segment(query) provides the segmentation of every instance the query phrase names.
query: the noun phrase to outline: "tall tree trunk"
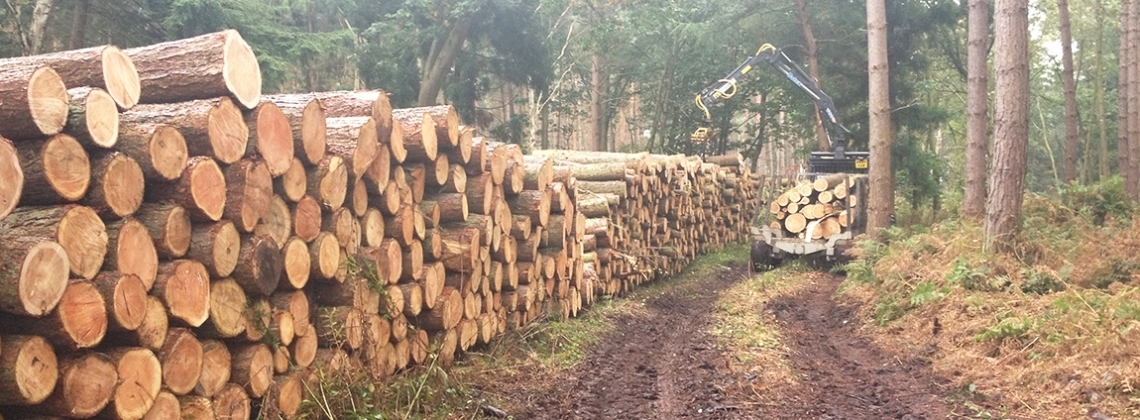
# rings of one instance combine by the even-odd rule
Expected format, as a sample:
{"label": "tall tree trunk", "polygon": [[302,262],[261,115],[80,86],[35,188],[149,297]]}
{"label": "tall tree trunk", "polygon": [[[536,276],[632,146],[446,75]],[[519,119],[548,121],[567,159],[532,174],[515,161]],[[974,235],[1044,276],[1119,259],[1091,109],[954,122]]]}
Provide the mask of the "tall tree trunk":
{"label": "tall tree trunk", "polygon": [[989,120],[988,101],[988,68],[987,64],[989,37],[989,0],[970,0],[968,16],[968,55],[967,72],[968,94],[966,169],[966,178],[965,193],[962,212],[966,218],[980,218],[985,212],[985,202],[987,167],[987,152],[989,140],[988,131]]}
{"label": "tall tree trunk", "polygon": [[1131,26],[1129,23],[1132,0],[1123,0],[1120,16],[1120,40],[1118,90],[1118,123],[1117,138],[1118,172],[1126,179],[1125,190],[1131,198],[1136,196],[1135,180],[1131,169],[1131,165],[1128,129],[1129,113],[1129,85],[1131,81],[1129,76],[1130,60],[1129,34]]}
{"label": "tall tree trunk", "polygon": [[75,7],[73,11],[73,19],[68,48],[72,50],[83,48],[88,16],[89,0],[75,0]]}
{"label": "tall tree trunk", "polygon": [[589,120],[590,118],[590,138],[594,146],[596,151],[607,151],[605,140],[603,126],[602,106],[603,82],[604,77],[602,71],[601,56],[595,53],[592,58],[590,101]]}
{"label": "tall tree trunk", "polygon": [[[818,87],[822,88],[818,71],[818,48],[806,10],[807,0],[796,0],[796,5],[797,15],[801,25],[807,49],[809,62],[809,75]],[[817,121],[815,128],[819,151],[826,151],[830,150],[830,144],[826,133],[823,128],[821,117],[817,106],[815,117]]]}
{"label": "tall tree trunk", "polygon": [[892,140],[890,107],[886,9],[884,0],[868,0],[866,4],[867,16],[870,132],[870,195],[868,207],[867,231],[874,238],[880,238],[882,229],[889,227],[891,214],[893,210],[894,190],[891,173],[891,146]]}
{"label": "tall tree trunk", "polygon": [[1077,175],[1077,165],[1079,138],[1076,93],[1076,82],[1074,76],[1072,45],[1068,4],[1067,0],[1057,0],[1059,14],[1062,50],[1062,55],[1065,115],[1065,140],[1063,170],[1065,183],[1073,182]]}
{"label": "tall tree trunk", "polygon": [[44,32],[51,14],[53,6],[53,0],[37,0],[33,12],[31,24],[29,29],[30,43],[30,50],[27,55],[33,55],[40,54],[43,44]]}
{"label": "tall tree trunk", "polygon": [[1135,199],[1140,199],[1140,114],[1136,114],[1140,109],[1140,53],[1135,49],[1140,46],[1140,0],[1127,0],[1128,22],[1128,40],[1127,44],[1128,52],[1128,111],[1127,119],[1129,154],[1128,153],[1130,185]]}
{"label": "tall tree trunk", "polygon": [[434,105],[446,78],[454,64],[456,58],[466,41],[473,21],[469,16],[458,20],[451,28],[445,39],[433,46],[432,50],[425,64],[417,101],[419,106],[427,106]]}
{"label": "tall tree trunk", "polygon": [[1104,53],[1103,55],[1105,17],[1104,13],[1103,0],[1097,0],[1097,4],[1095,9],[1097,25],[1096,67],[1095,96],[1097,121],[1099,133],[1099,149],[1098,158],[1099,180],[1107,180],[1110,176],[1110,172],[1108,156],[1108,143],[1106,133],[1105,90]]}
{"label": "tall tree trunk", "polygon": [[1028,15],[1028,0],[997,0],[995,8],[995,78],[994,129],[995,145],[990,176],[985,230],[988,249],[998,251],[1008,250],[1020,218],[1025,174],[1029,116]]}

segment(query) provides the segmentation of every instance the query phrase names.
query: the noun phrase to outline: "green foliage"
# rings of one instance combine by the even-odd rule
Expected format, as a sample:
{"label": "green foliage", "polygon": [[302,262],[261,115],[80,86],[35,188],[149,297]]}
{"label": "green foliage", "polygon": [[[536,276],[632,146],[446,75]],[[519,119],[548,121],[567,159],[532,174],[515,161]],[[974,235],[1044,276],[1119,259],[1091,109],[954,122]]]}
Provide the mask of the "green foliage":
{"label": "green foliage", "polygon": [[1010,317],[1002,319],[996,324],[988,328],[984,331],[976,335],[975,339],[979,341],[1002,341],[1006,339],[1021,340],[1026,338],[1032,330],[1036,328],[1036,323],[1028,317],[1022,316],[1020,317]]}
{"label": "green foliage", "polygon": [[1071,184],[1062,189],[1060,194],[1061,204],[1091,218],[1094,225],[1102,227],[1109,218],[1119,222],[1127,221],[1137,210],[1137,206],[1135,201],[1128,197],[1124,190],[1124,179],[1120,176],[1114,176],[1109,179],[1087,185],[1079,184]]}
{"label": "green foliage", "polygon": [[1066,287],[1063,281],[1055,275],[1043,270],[1031,269],[1027,271],[1025,280],[1021,287],[1022,292],[1026,293],[1041,294],[1046,294],[1063,291]]}
{"label": "green foliage", "polygon": [[943,299],[951,293],[949,287],[940,287],[936,284],[931,282],[924,282],[916,285],[913,293],[910,298],[910,306],[915,307],[939,301]]}
{"label": "green foliage", "polygon": [[959,256],[954,262],[946,276],[946,281],[951,284],[957,284],[966,289],[971,290],[985,290],[989,289],[989,285],[987,281],[989,271],[987,267],[973,267],[964,257]]}

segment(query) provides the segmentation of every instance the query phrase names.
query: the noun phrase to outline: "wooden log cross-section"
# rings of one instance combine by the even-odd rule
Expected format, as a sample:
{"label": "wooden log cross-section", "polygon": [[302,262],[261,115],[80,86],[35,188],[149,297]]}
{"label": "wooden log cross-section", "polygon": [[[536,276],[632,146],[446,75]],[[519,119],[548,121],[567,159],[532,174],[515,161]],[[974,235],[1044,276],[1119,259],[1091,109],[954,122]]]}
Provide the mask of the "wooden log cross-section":
{"label": "wooden log cross-section", "polygon": [[58,74],[51,67],[32,64],[0,66],[4,71],[0,72],[0,100],[5,104],[0,109],[0,120],[5,122],[0,128],[0,136],[15,140],[40,138],[60,133],[66,123],[69,109],[69,99],[66,86]]}

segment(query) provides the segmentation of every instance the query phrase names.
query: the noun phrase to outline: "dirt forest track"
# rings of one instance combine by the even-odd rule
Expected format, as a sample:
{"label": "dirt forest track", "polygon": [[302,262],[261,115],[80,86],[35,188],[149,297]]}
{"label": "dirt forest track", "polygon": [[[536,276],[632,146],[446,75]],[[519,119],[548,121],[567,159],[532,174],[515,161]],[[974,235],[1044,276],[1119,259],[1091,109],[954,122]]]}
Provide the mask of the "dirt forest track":
{"label": "dirt forest track", "polygon": [[734,263],[725,270],[645,298],[646,313],[618,317],[615,330],[587,351],[586,358],[560,378],[524,377],[502,382],[494,392],[510,396],[513,418],[524,419],[944,419],[951,411],[928,369],[918,362],[907,362],[875,346],[857,332],[856,306],[833,297],[843,277],[811,272],[817,282],[798,293],[755,305],[756,319],[762,310],[774,315],[788,356],[787,365],[798,380],[788,384],[756,384],[763,379],[733,367],[741,362],[726,351],[708,331],[716,322],[714,305],[719,294],[748,274],[746,264]]}

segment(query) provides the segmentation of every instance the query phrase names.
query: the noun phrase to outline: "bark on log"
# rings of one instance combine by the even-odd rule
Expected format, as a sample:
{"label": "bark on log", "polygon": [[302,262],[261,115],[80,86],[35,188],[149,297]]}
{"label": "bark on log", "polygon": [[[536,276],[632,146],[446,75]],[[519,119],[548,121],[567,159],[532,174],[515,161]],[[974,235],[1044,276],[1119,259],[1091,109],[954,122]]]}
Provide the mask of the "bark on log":
{"label": "bark on log", "polygon": [[252,344],[238,345],[231,348],[232,364],[231,382],[242,385],[247,393],[253,398],[259,398],[265,395],[272,381],[273,372],[272,359],[272,353],[266,344]]}
{"label": "bark on log", "polygon": [[177,129],[184,138],[190,156],[210,156],[225,164],[232,164],[243,157],[248,146],[249,129],[239,108],[227,97],[175,103],[157,103],[138,106],[129,111],[120,114],[120,124],[124,127],[135,125],[168,125]]}
{"label": "bark on log", "polygon": [[349,254],[355,254],[360,246],[361,232],[359,223],[350,210],[342,207],[326,215],[322,223],[322,230],[333,233],[337,240],[338,244]]}
{"label": "bark on log", "polygon": [[80,143],[67,134],[58,134],[43,140],[27,142],[17,149],[19,159],[24,179],[23,193],[18,203],[22,206],[59,204],[77,201],[86,194],[91,183],[91,164],[89,156]]}
{"label": "bark on log", "polygon": [[68,284],[69,262],[65,249],[53,240],[45,239],[38,242],[30,241],[13,241],[9,240],[0,241],[0,261],[4,261],[5,270],[0,270],[0,310],[16,314],[34,316],[42,316],[50,312],[58,305]]}
{"label": "bark on log", "polygon": [[489,172],[487,169],[489,154],[484,138],[480,137],[473,137],[472,142],[472,150],[470,159],[464,165],[466,172],[470,175],[474,176],[479,175],[485,172]]}
{"label": "bark on log", "polygon": [[66,85],[55,71],[47,66],[21,65],[17,66],[1,66],[4,70],[0,72],[0,98],[4,98],[4,107],[0,108],[0,120],[5,122],[0,128],[0,136],[15,140],[44,137],[60,133],[66,123],[69,105]]}
{"label": "bark on log", "polygon": [[138,209],[143,200],[145,179],[142,169],[134,159],[125,154],[117,152],[111,152],[97,158],[92,162],[91,175],[91,184],[86,195],[79,203],[89,206],[105,218],[116,219],[130,216]]}
{"label": "bark on log", "polygon": [[450,105],[439,105],[395,110],[392,113],[408,113],[412,114],[421,113],[431,116],[432,124],[435,128],[438,144],[444,145],[448,148],[453,148],[459,146],[460,136],[460,130],[459,117],[455,108]]}
{"label": "bark on log", "polygon": [[532,219],[532,223],[538,226],[547,226],[550,216],[551,193],[550,190],[535,191],[531,190],[527,190],[514,197],[508,197],[507,202],[512,214],[521,214],[526,215]]}
{"label": "bark on log", "polygon": [[108,354],[115,365],[119,380],[114,392],[111,403],[104,412],[107,417],[124,420],[131,419],[141,419],[149,412],[154,404],[162,385],[162,369],[159,360],[151,350],[143,348],[122,347],[109,350]]}
{"label": "bark on log", "polygon": [[201,342],[202,352],[202,364],[198,384],[194,388],[194,395],[212,398],[224,389],[230,378],[232,366],[232,359],[229,349],[223,342],[216,340],[205,340]]}
{"label": "bark on log", "polygon": [[526,158],[524,185],[526,189],[535,190],[544,190],[553,182],[554,176],[553,164],[550,158],[532,157]]}
{"label": "bark on log", "polygon": [[233,279],[237,281],[247,293],[255,295],[268,296],[274,292],[278,287],[283,264],[279,247],[270,237],[261,235],[246,235],[242,237],[238,263],[232,274]]}
{"label": "bark on log", "polygon": [[252,232],[262,217],[269,212],[271,200],[273,196],[273,181],[266,164],[262,160],[246,158],[227,166],[223,173],[227,190],[223,217],[234,222],[234,226],[240,231],[247,233]]}
{"label": "bark on log", "polygon": [[55,351],[44,338],[37,336],[5,336],[0,351],[0,404],[11,405],[31,405],[41,403],[50,396],[57,383],[59,376],[58,363]]}
{"label": "bark on log", "polygon": [[192,220],[201,222],[214,221],[220,220],[226,207],[227,189],[226,181],[222,169],[213,159],[203,156],[196,156],[189,159],[186,167],[179,179],[170,185],[157,185],[146,190],[146,201],[155,202],[171,202],[179,205],[187,210]]}
{"label": "bark on log", "polygon": [[101,353],[88,353],[80,355],[75,355],[59,360],[59,376],[54,391],[44,402],[30,409],[38,413],[73,418],[88,418],[94,416],[104,409],[110,401],[118,379],[115,365],[110,357]]}
{"label": "bark on log", "polygon": [[487,173],[483,173],[471,180],[472,182],[468,184],[465,194],[468,200],[470,212],[478,214],[491,215],[492,207],[494,200],[494,187],[493,176]]}
{"label": "bark on log", "polygon": [[115,148],[136,160],[148,180],[160,181],[174,181],[179,179],[187,165],[189,156],[189,150],[185,138],[177,128],[171,125],[139,122],[130,124],[120,124],[117,143]]}
{"label": "bark on log", "polygon": [[56,207],[20,207],[0,221],[0,243],[32,245],[44,240],[54,240],[63,247],[68,257],[70,270],[73,275],[87,279],[93,278],[98,272],[106,255],[108,239],[104,223],[92,209],[74,204]]}
{"label": "bark on log", "polygon": [[17,205],[23,192],[25,180],[19,157],[18,152],[14,145],[7,139],[0,137],[0,220],[3,220]]}
{"label": "bark on log", "polygon": [[147,311],[147,290],[142,280],[136,275],[116,272],[101,272],[93,281],[105,303],[105,318],[109,320],[108,328],[117,331],[129,331],[138,329],[144,321]]}
{"label": "bark on log", "polygon": [[141,87],[140,103],[166,103],[221,96],[231,96],[245,109],[253,109],[260,101],[262,82],[260,68],[252,49],[234,29],[137,48],[125,50],[137,68]]}
{"label": "bark on log", "polygon": [[115,147],[118,140],[119,128],[119,111],[113,98],[103,89],[88,87],[73,87],[68,90],[69,104],[68,120],[62,132],[72,136],[86,147],[107,149]]}
{"label": "bark on log", "polygon": [[422,269],[424,260],[423,253],[423,246],[419,241],[413,240],[411,244],[406,247],[402,247],[402,269],[399,282],[412,282],[420,280],[423,273]]}
{"label": "bark on log", "polygon": [[209,276],[204,265],[193,260],[177,260],[160,264],[158,274],[151,293],[162,300],[170,316],[192,327],[200,327],[209,316]]}
{"label": "bark on log", "polygon": [[196,224],[191,227],[191,243],[187,253],[187,257],[201,263],[209,273],[211,277],[218,278],[227,277],[231,275],[238,263],[241,236],[230,220],[225,220],[220,222],[204,224]]}
{"label": "bark on log", "polygon": [[294,145],[289,120],[277,105],[270,101],[262,100],[255,108],[246,114],[245,121],[249,131],[249,139],[247,143],[246,156],[258,155],[265,164],[271,176],[276,177],[283,175],[290,167],[294,158]]}
{"label": "bark on log", "polygon": [[445,287],[434,303],[432,309],[424,311],[416,318],[416,325],[429,331],[451,330],[462,320],[463,312],[463,300],[458,290],[451,287]]}
{"label": "bark on log", "polygon": [[0,60],[0,66],[11,67],[50,67],[57,72],[59,78],[65,85],[74,87],[89,86],[105,89],[116,105],[124,110],[132,108],[139,101],[140,91],[140,82],[139,75],[131,58],[116,46],[104,45],[95,47],[22,57],[17,57]]}
{"label": "bark on log", "polygon": [[317,164],[315,169],[307,172],[307,188],[308,194],[316,199],[325,210],[334,210],[341,207],[347,194],[348,180],[348,169],[341,158],[335,155],[329,155]]}
{"label": "bark on log", "polygon": [[326,151],[327,137],[325,110],[320,100],[309,95],[285,94],[263,96],[261,100],[275,103],[288,120],[292,131],[293,149],[297,158],[307,165],[314,165],[324,158]]}
{"label": "bark on log", "polygon": [[203,347],[190,330],[183,328],[174,328],[169,331],[163,347],[157,353],[162,369],[163,384],[168,390],[176,395],[185,395],[192,391],[198,383],[202,372],[203,354]]}
{"label": "bark on log", "polygon": [[473,150],[473,146],[474,128],[460,125],[459,128],[459,138],[458,142],[454,147],[445,149],[449,156],[451,161],[462,166],[470,162]]}
{"label": "bark on log", "polygon": [[515,195],[520,193],[524,188],[526,173],[525,167],[513,160],[509,160],[504,177],[503,188],[507,195]]}
{"label": "bark on log", "polygon": [[348,168],[348,180],[350,184],[364,177],[365,173],[379,153],[379,144],[375,119],[368,117],[346,117],[344,118],[331,118],[327,119],[328,139],[328,153],[341,157]]}
{"label": "bark on log", "polygon": [[479,246],[480,232],[473,228],[462,228],[460,229],[444,229],[441,235],[443,247],[441,261],[448,270],[463,272],[474,272],[480,262],[479,255]]}
{"label": "bark on log", "polygon": [[361,348],[363,341],[363,315],[358,309],[346,306],[336,307],[318,307],[317,316],[313,324],[321,346],[326,347],[343,347],[353,350]]}

